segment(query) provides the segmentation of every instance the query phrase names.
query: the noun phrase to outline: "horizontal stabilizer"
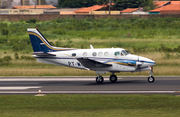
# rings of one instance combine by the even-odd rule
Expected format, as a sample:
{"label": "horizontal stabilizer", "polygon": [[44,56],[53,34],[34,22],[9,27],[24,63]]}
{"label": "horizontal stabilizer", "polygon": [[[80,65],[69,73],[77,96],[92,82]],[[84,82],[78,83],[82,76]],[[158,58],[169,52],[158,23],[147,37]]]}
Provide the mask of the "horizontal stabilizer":
{"label": "horizontal stabilizer", "polygon": [[57,56],[55,54],[51,54],[47,52],[48,53],[40,52],[35,52],[32,54],[39,56]]}
{"label": "horizontal stabilizer", "polygon": [[88,58],[77,58],[78,61],[81,62],[82,65],[88,68],[100,68],[113,66],[111,64],[107,64],[96,61]]}

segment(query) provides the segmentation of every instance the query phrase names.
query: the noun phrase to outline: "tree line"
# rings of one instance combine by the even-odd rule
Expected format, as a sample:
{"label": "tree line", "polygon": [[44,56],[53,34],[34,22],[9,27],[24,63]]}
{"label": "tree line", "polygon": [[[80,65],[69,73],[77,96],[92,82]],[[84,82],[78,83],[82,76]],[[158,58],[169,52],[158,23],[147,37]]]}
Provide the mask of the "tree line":
{"label": "tree line", "polygon": [[[112,3],[116,3],[110,8],[113,10],[122,10],[128,8],[136,8],[143,7],[145,11],[147,11],[155,8],[155,5],[153,4],[153,0],[111,0]],[[61,8],[74,8],[89,7],[95,5],[105,5],[109,3],[109,0],[58,0],[58,7]]]}

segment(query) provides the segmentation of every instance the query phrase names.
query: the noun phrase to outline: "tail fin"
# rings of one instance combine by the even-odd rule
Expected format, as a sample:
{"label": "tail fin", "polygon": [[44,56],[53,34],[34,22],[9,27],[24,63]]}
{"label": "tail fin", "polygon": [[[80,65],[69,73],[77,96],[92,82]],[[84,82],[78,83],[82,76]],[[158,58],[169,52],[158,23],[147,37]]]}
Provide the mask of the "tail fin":
{"label": "tail fin", "polygon": [[44,53],[57,51],[72,50],[74,49],[66,48],[60,48],[52,46],[40,32],[39,30],[34,28],[32,29],[33,28],[28,28],[27,31],[28,31],[31,42],[34,52],[44,52]]}

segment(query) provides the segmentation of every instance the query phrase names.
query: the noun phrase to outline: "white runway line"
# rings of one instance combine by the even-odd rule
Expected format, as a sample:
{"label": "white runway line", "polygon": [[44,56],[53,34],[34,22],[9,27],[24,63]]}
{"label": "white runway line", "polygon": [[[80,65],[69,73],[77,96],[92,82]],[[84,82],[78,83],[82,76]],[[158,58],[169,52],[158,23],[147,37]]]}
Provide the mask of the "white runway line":
{"label": "white runway line", "polygon": [[[33,79],[35,78],[31,79],[30,77],[30,79],[16,78],[10,78],[6,79],[0,79],[0,81],[95,81],[95,78],[41,78]],[[104,78],[104,80],[109,80],[109,78]],[[121,79],[123,78],[119,78],[117,79]]]}
{"label": "white runway line", "polygon": [[0,87],[0,90],[25,90],[35,88],[41,88],[41,86],[32,86],[26,87],[28,86],[24,86],[20,87]]}
{"label": "white runway line", "polygon": [[[40,93],[45,94],[173,94],[177,92],[178,91],[43,91]],[[36,94],[39,92],[37,91],[0,91],[0,94]]]}
{"label": "white runway line", "polygon": [[58,93],[62,94],[60,93],[65,94],[155,94],[170,93],[175,93],[175,91],[45,91],[42,93]]}

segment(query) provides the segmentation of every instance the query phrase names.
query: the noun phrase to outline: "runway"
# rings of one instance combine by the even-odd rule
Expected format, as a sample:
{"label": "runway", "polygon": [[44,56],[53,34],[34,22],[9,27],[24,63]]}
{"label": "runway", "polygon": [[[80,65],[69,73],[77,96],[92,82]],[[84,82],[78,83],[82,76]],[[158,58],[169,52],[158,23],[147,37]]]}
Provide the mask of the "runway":
{"label": "runway", "polygon": [[118,80],[116,83],[112,83],[109,81],[109,77],[105,77],[104,76],[105,80],[103,84],[97,84],[95,81],[95,76],[93,77],[88,77],[82,76],[80,77],[0,77],[0,94],[19,94],[23,95],[28,94],[37,94],[40,89],[42,94],[166,94],[179,95],[180,93],[180,77],[178,76],[174,77],[170,76],[156,76],[155,78],[155,82],[150,84],[147,80],[147,76],[118,76]]}

